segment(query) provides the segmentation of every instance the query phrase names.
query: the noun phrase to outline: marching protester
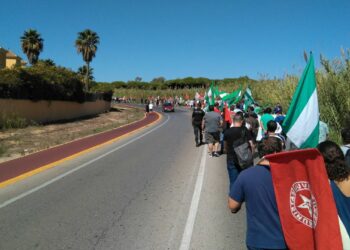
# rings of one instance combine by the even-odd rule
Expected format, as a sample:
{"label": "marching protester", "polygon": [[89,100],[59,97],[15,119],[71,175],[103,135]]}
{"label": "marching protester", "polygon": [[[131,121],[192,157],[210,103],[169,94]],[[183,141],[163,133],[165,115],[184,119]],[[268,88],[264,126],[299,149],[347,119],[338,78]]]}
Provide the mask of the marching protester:
{"label": "marching protester", "polygon": [[149,106],[149,112],[153,112],[153,105],[152,101],[150,101]]}
{"label": "marching protester", "polygon": [[240,154],[234,149],[244,144],[247,144],[243,151],[239,152],[246,156],[252,156],[252,152],[254,152],[253,140],[248,130],[243,124],[243,113],[239,112],[233,116],[233,122],[232,127],[226,130],[224,134],[225,146],[225,150],[227,154],[227,167],[229,178],[230,186],[230,190],[242,169],[246,168],[253,165],[253,158],[248,159],[244,166],[241,166],[238,157],[237,153]]}
{"label": "marching protester", "polygon": [[256,143],[256,139],[258,134],[259,128],[259,123],[257,114],[254,112],[254,108],[253,107],[249,107],[252,109],[248,109],[248,113],[245,115],[247,116],[245,120],[248,125],[249,123],[249,129],[248,129],[250,132],[254,143]]}
{"label": "marching protester", "polygon": [[283,148],[284,150],[285,148],[285,139],[283,135],[281,134],[282,130],[282,129],[279,124],[275,121],[274,120],[270,120],[267,124],[267,133],[263,139],[263,140],[269,137],[275,137],[281,140],[281,141]]}
{"label": "marching protester", "polygon": [[149,105],[147,101],[145,101],[146,105],[145,103],[145,109],[147,115],[149,112]]}
{"label": "marching protester", "polygon": [[260,119],[260,125],[262,130],[263,136],[267,133],[267,124],[270,120],[274,120],[274,118],[271,114],[272,110],[269,107],[265,109],[263,114]]}
{"label": "marching protester", "polygon": [[350,127],[347,127],[342,129],[341,133],[343,144],[341,147],[342,150],[344,154],[346,163],[347,163],[348,168],[350,168]]}
{"label": "marching protester", "polygon": [[201,108],[202,105],[199,101],[192,114],[192,125],[194,130],[196,147],[199,147],[202,143],[203,145],[203,136],[202,123],[205,113]]}
{"label": "marching protester", "polygon": [[246,239],[246,245],[249,250],[274,249],[287,249],[283,234],[275,197],[272,179],[269,167],[269,162],[263,158],[265,155],[278,153],[282,151],[282,144],[280,139],[274,137],[270,137],[258,143],[258,152],[261,159],[256,166],[247,169],[241,172],[236,180],[230,189],[228,202],[228,206],[232,213],[237,213],[240,209],[243,202],[246,203],[247,228]]}
{"label": "marching protester", "polygon": [[350,249],[350,237],[349,239],[350,231],[350,169],[346,165],[343,152],[339,146],[335,143],[331,141],[324,141],[318,145],[318,149],[323,156],[328,176],[331,182],[330,183],[337,209],[340,220],[340,228],[343,244],[343,249]]}
{"label": "marching protester", "polygon": [[222,125],[222,119],[221,114],[218,113],[214,111],[214,107],[213,105],[209,105],[208,111],[203,118],[202,127],[203,131],[205,128],[206,141],[208,144],[209,156],[212,157],[218,157],[220,156],[218,152],[218,147],[220,139],[220,129]]}
{"label": "marching protester", "polygon": [[319,143],[326,141],[328,138],[329,130],[328,125],[324,122],[320,120],[319,123]]}
{"label": "marching protester", "polygon": [[274,120],[281,125],[282,125],[285,118],[285,117],[282,112],[282,106],[278,105],[275,109],[274,112],[276,116]]}

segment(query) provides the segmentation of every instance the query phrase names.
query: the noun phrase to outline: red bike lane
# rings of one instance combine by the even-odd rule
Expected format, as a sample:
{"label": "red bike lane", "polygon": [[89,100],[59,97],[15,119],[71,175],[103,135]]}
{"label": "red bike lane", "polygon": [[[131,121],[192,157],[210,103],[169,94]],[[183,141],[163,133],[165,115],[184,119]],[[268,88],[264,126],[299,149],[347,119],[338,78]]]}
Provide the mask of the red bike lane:
{"label": "red bike lane", "polygon": [[57,146],[19,158],[5,162],[0,163],[0,186],[6,182],[17,177],[38,169],[44,166],[64,159],[112,140],[118,139],[122,136],[154,123],[160,119],[160,114],[154,112],[148,114],[144,119],[115,129],[80,139],[61,145]]}

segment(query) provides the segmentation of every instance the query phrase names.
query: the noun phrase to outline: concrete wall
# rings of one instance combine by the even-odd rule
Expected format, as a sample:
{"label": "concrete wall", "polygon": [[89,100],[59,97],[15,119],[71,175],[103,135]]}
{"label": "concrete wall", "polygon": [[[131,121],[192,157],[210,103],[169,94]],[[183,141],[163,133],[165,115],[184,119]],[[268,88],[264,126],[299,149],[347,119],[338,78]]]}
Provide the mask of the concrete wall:
{"label": "concrete wall", "polygon": [[16,115],[16,116],[41,123],[63,120],[72,119],[99,114],[105,112],[109,110],[111,105],[110,102],[99,100],[95,102],[88,102],[82,103],[62,101],[39,101],[35,102],[28,100],[6,99],[0,99],[0,122],[4,115]]}

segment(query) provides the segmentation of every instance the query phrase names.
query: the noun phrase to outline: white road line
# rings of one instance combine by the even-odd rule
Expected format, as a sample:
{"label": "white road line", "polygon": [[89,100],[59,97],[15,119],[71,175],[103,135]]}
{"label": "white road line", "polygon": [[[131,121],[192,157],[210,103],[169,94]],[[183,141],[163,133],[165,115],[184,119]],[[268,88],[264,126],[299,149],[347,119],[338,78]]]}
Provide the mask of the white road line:
{"label": "white road line", "polygon": [[140,135],[125,143],[101,155],[96,158],[76,167],[76,168],[73,169],[50,180],[34,188],[27,191],[0,204],[0,209],[1,209],[25,197],[39,190],[44,188],[49,185],[85,167],[97,161],[118,150],[136,141],[149,134],[163,126],[170,120],[170,116],[167,116],[167,120],[163,123],[157,126],[141,135]]}
{"label": "white road line", "polygon": [[203,147],[202,157],[200,165],[193,195],[189,212],[186,224],[179,250],[186,250],[190,249],[190,245],[194,226],[195,221],[198,209],[203,182],[204,178],[206,163],[206,156],[207,146]]}

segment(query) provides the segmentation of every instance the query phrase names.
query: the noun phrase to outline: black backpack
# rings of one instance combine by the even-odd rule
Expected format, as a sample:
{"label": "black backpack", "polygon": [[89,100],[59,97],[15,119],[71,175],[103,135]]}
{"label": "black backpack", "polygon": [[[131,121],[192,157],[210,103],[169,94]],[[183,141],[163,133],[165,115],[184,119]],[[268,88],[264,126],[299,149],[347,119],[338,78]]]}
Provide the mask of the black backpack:
{"label": "black backpack", "polygon": [[242,170],[247,168],[253,165],[254,163],[253,153],[252,153],[247,137],[247,131],[245,127],[241,129],[243,130],[242,131],[240,139],[239,139],[232,144],[233,148],[235,155],[236,155],[239,166]]}

